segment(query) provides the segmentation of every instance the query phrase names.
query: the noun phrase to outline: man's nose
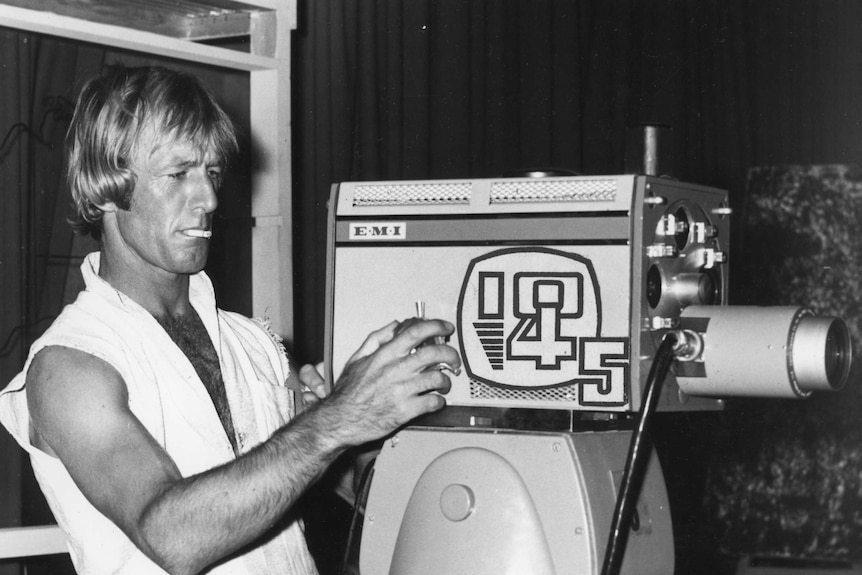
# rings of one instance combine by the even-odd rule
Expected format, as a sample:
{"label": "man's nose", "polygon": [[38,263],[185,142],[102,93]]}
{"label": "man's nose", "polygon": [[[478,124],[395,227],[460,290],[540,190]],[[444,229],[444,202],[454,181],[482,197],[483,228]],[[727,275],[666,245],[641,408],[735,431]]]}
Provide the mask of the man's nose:
{"label": "man's nose", "polygon": [[215,211],[218,205],[217,185],[205,170],[194,178],[194,183],[191,204],[192,209],[201,209],[207,214]]}

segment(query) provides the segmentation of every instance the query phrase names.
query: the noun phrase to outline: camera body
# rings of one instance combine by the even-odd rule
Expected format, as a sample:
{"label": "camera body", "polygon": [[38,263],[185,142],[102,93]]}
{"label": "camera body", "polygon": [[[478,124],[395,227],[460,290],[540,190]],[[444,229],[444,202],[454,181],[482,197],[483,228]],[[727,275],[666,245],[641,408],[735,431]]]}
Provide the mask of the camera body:
{"label": "camera body", "polygon": [[[446,404],[453,406],[547,409],[596,412],[636,411],[640,406],[644,381],[659,341],[667,330],[678,328],[685,306],[727,304],[729,222],[726,191],[656,177],[625,175],[621,176],[370,182],[342,183],[334,186],[330,212],[326,355],[334,378],[369,330],[415,314],[416,302],[423,302],[426,316],[452,321],[458,327],[450,342],[462,355],[463,371],[454,376]],[[719,408],[720,399],[693,397],[681,392],[672,373],[665,385],[660,409],[686,410]]]}

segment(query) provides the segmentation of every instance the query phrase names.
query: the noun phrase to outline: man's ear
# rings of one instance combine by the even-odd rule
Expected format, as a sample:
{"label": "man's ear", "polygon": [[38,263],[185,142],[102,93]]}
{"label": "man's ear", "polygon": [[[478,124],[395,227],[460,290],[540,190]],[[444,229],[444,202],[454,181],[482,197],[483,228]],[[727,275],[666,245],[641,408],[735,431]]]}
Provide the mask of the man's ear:
{"label": "man's ear", "polygon": [[107,213],[118,212],[119,208],[114,202],[110,201],[102,204],[94,204],[100,211]]}

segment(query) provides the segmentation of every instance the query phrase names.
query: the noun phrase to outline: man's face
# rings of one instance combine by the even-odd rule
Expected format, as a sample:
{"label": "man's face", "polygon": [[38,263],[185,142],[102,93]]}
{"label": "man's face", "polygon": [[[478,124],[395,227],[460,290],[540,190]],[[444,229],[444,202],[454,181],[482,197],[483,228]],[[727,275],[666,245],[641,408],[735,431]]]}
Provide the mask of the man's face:
{"label": "man's face", "polygon": [[163,271],[173,274],[193,274],[203,269],[208,256],[212,215],[218,204],[217,194],[222,178],[222,167],[213,153],[203,154],[194,146],[182,140],[156,145],[141,145],[133,157],[133,169],[137,177],[129,210],[117,210],[117,224],[122,249],[134,265],[148,266],[155,272]]}

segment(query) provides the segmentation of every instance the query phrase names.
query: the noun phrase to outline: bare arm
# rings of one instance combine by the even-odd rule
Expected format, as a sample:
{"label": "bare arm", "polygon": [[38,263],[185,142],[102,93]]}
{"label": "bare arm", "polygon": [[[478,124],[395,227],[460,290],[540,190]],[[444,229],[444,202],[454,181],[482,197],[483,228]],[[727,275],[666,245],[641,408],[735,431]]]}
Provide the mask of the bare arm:
{"label": "bare arm", "polygon": [[384,436],[419,415],[442,407],[443,399],[427,391],[447,391],[449,379],[438,371],[425,369],[441,362],[460,365],[457,353],[447,346],[428,346],[411,355],[410,350],[428,337],[451,333],[452,325],[430,321],[412,327],[371,354],[356,360],[345,371],[333,394],[316,404],[272,436],[270,440],[235,461],[193,477],[182,479],[175,464],[130,411],[125,383],[113,368],[91,355],[61,347],[46,348],[36,356],[27,377],[28,397],[36,445],[60,458],[86,497],[104,514],[116,523],[142,551],[171,573],[195,573],[248,544],[266,532],[343,451]]}

